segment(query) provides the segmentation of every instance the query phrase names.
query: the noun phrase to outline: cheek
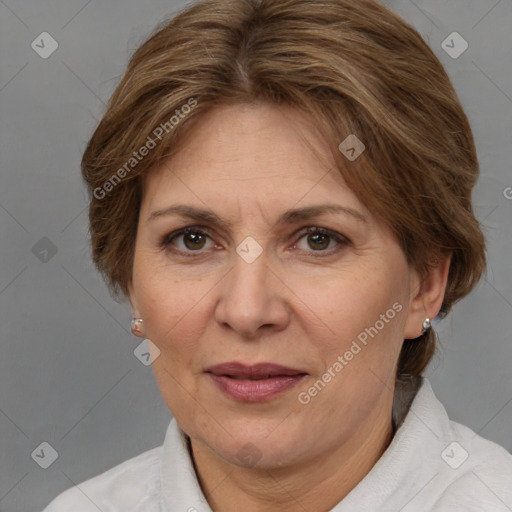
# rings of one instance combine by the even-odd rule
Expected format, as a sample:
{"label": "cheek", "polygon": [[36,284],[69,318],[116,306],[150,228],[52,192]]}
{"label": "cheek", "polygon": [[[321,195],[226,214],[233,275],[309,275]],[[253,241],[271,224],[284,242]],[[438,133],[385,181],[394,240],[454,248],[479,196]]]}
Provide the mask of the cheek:
{"label": "cheek", "polygon": [[168,407],[184,424],[196,422],[195,409],[190,407],[190,396],[198,394],[196,376],[201,368],[201,360],[198,356],[200,343],[208,321],[212,314],[208,307],[209,291],[213,287],[204,279],[180,279],[175,272],[160,271],[156,272],[147,272],[143,280],[140,272],[137,290],[141,313],[146,328],[145,335],[160,349],[160,354],[152,366],[159,388]]}
{"label": "cheek", "polygon": [[[310,396],[320,418],[347,418],[354,414],[355,409],[367,412],[373,408],[386,385],[394,375],[394,370],[403,340],[403,329],[405,322],[406,278],[399,272],[383,272],[384,265],[372,269],[368,268],[352,273],[346,272],[323,282],[321,286],[311,287],[308,297],[308,303],[322,321],[310,322],[308,326],[308,339],[315,344],[316,358],[322,361],[322,366],[308,388],[300,389]],[[326,383],[325,390],[322,383]]]}
{"label": "cheek", "polygon": [[391,272],[387,275],[380,268],[374,269],[363,267],[357,270],[335,273],[313,282],[302,277],[289,284],[303,301],[301,318],[310,318],[302,328],[309,330],[313,340],[321,334],[323,351],[338,353],[346,348],[359,336],[364,340],[365,336],[372,340],[369,330],[375,336],[375,323],[380,338],[395,337],[402,324],[402,316],[399,310],[404,310],[404,281],[398,274]]}
{"label": "cheek", "polygon": [[143,266],[141,261],[140,269],[156,269],[152,271],[134,273],[138,278],[136,289],[140,312],[146,328],[146,336],[150,339],[162,350],[173,352],[192,352],[195,346],[195,342],[201,335],[209,318],[213,313],[208,306],[211,302],[212,285],[216,284],[200,277],[194,279],[181,277],[176,271],[164,270],[159,270],[150,265]]}

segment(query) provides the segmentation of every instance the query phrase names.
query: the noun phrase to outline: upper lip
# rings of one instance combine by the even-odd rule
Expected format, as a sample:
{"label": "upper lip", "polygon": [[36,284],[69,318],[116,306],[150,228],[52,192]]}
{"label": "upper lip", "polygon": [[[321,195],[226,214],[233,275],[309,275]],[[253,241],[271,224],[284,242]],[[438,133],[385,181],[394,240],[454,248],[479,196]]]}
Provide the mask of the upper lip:
{"label": "upper lip", "polygon": [[301,370],[266,362],[249,365],[236,362],[229,362],[227,363],[219,364],[208,368],[205,372],[220,376],[242,377],[249,378],[257,378],[279,376],[286,376],[303,374],[307,373]]}

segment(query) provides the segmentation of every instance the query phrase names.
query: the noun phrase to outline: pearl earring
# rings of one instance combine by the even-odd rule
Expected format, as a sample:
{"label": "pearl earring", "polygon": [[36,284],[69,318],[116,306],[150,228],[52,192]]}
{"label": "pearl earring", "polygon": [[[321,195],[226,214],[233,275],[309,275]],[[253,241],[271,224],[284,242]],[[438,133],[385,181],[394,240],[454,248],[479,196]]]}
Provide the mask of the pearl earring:
{"label": "pearl earring", "polygon": [[423,332],[422,330],[422,335],[426,333],[430,330],[432,326],[432,322],[430,318],[426,317],[422,324]]}
{"label": "pearl earring", "polygon": [[132,333],[136,336],[141,336],[143,335],[143,331],[142,327],[143,323],[143,319],[139,318],[133,318],[131,321],[131,329]]}

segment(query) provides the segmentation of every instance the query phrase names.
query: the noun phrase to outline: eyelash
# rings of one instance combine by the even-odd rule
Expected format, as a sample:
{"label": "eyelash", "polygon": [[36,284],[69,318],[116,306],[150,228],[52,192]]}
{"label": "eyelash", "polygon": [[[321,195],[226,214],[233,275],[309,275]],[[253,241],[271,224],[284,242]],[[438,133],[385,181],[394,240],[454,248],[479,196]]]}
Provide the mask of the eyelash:
{"label": "eyelash", "polygon": [[[207,232],[200,226],[190,226],[171,233],[165,236],[161,241],[160,245],[162,249],[166,249],[185,257],[201,257],[205,252],[201,250],[193,251],[189,250],[185,251],[178,249],[172,247],[172,241],[177,237],[191,233],[196,234],[210,238]],[[346,238],[331,230],[314,226],[311,226],[295,235],[299,237],[294,245],[306,235],[315,234],[321,234],[329,237],[338,243],[338,247],[332,248],[330,250],[306,251],[313,253],[321,253],[313,257],[324,257],[329,256],[339,251],[344,247],[348,246],[352,243]]]}

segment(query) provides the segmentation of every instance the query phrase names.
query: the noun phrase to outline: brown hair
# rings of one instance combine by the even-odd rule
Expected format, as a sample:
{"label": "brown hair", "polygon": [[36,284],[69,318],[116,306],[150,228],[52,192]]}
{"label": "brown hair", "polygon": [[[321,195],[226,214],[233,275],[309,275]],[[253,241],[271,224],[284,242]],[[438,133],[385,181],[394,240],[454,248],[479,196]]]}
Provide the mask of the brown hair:
{"label": "brown hair", "polygon": [[[417,31],[375,0],[205,0],[191,6],[160,26],[136,51],[83,155],[82,172],[90,193],[90,226],[93,260],[114,293],[127,295],[132,273],[133,256],[144,173],[178,150],[178,142],[208,110],[222,104],[262,102],[293,107],[307,113],[328,143],[340,173],[359,199],[393,230],[411,266],[426,274],[436,252],[452,253],[448,283],[440,315],[445,317],[455,302],[471,291],[485,268],[485,242],[471,205],[471,193],[479,172],[477,157],[470,125],[444,68]],[[436,333],[431,329],[425,336],[404,343],[398,364],[398,374],[420,375],[432,357],[436,344]],[[350,134],[355,134],[367,147],[360,157],[350,162],[337,148]]]}

